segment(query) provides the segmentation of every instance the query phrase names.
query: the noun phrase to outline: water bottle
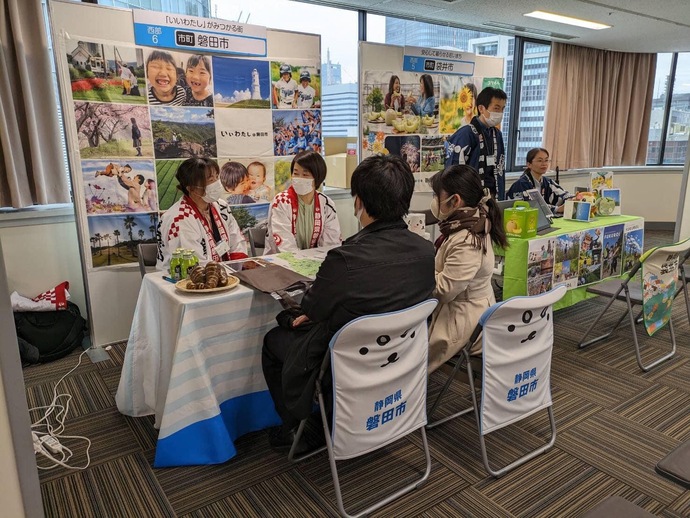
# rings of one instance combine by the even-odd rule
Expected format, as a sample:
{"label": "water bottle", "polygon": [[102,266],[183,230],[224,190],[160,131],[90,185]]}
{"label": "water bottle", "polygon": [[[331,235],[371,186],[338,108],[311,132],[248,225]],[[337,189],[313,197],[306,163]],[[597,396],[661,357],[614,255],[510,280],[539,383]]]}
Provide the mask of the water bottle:
{"label": "water bottle", "polygon": [[181,266],[183,278],[188,278],[190,270],[192,269],[195,264],[195,257],[193,252],[189,250],[185,250],[182,257]]}
{"label": "water bottle", "polygon": [[173,254],[170,263],[170,275],[176,282],[182,279],[182,255],[180,251],[176,250]]}

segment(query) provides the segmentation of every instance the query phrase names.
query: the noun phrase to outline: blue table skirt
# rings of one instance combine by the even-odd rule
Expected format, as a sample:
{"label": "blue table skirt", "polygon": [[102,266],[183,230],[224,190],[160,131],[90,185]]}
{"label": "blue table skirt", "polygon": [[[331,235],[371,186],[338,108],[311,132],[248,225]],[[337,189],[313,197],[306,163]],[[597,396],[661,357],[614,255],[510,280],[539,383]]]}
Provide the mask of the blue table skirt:
{"label": "blue table skirt", "polygon": [[158,440],[153,467],[157,468],[186,465],[202,465],[223,463],[236,455],[234,440],[245,434],[281,424],[281,420],[276,411],[268,390],[236,397],[220,404],[221,413],[209,419],[195,423],[165,438]]}

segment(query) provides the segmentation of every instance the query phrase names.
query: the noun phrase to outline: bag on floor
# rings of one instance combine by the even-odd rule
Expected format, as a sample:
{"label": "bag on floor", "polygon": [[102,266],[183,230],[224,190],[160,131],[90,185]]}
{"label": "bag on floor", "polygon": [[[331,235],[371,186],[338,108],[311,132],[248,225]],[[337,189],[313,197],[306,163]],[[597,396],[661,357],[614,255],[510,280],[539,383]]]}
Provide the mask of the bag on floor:
{"label": "bag on floor", "polygon": [[[87,328],[87,322],[81,315],[78,306],[68,300],[66,309],[55,311],[40,311],[14,312],[15,325],[18,338],[27,342],[38,350],[38,363],[43,363],[53,361],[65,356],[81,345]],[[29,360],[23,358],[24,362]]]}

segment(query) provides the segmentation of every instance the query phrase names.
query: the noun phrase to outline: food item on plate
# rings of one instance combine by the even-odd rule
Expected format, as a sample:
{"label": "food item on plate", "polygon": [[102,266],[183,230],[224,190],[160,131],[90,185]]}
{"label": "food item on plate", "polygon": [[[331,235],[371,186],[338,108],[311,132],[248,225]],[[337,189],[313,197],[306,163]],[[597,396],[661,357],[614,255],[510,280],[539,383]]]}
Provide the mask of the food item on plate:
{"label": "food item on plate", "polygon": [[218,287],[218,283],[220,279],[219,269],[222,268],[218,263],[214,262],[209,262],[206,266],[205,272],[206,274],[206,281],[205,285],[206,289],[212,289]]}
{"label": "food item on plate", "polygon": [[184,287],[189,290],[201,290],[227,286],[229,283],[229,277],[224,266],[216,262],[212,261],[205,266],[195,265],[190,271],[189,277]]}
{"label": "food item on plate", "polygon": [[195,265],[194,267],[190,269],[188,278],[195,284],[205,284],[206,280],[205,268],[199,265]]}

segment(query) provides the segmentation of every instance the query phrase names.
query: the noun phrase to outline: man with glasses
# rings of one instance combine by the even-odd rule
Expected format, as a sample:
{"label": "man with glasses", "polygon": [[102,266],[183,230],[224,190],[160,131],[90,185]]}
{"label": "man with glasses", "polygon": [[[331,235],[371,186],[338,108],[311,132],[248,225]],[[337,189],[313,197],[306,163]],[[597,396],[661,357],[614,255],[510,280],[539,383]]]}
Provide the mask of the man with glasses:
{"label": "man with glasses", "polygon": [[526,157],[527,167],[519,179],[512,185],[507,194],[507,199],[522,199],[524,192],[533,189],[538,189],[551,210],[555,214],[563,214],[565,201],[573,196],[559,185],[556,181],[546,175],[550,165],[550,159],[548,151],[543,148],[533,148],[528,152]]}

